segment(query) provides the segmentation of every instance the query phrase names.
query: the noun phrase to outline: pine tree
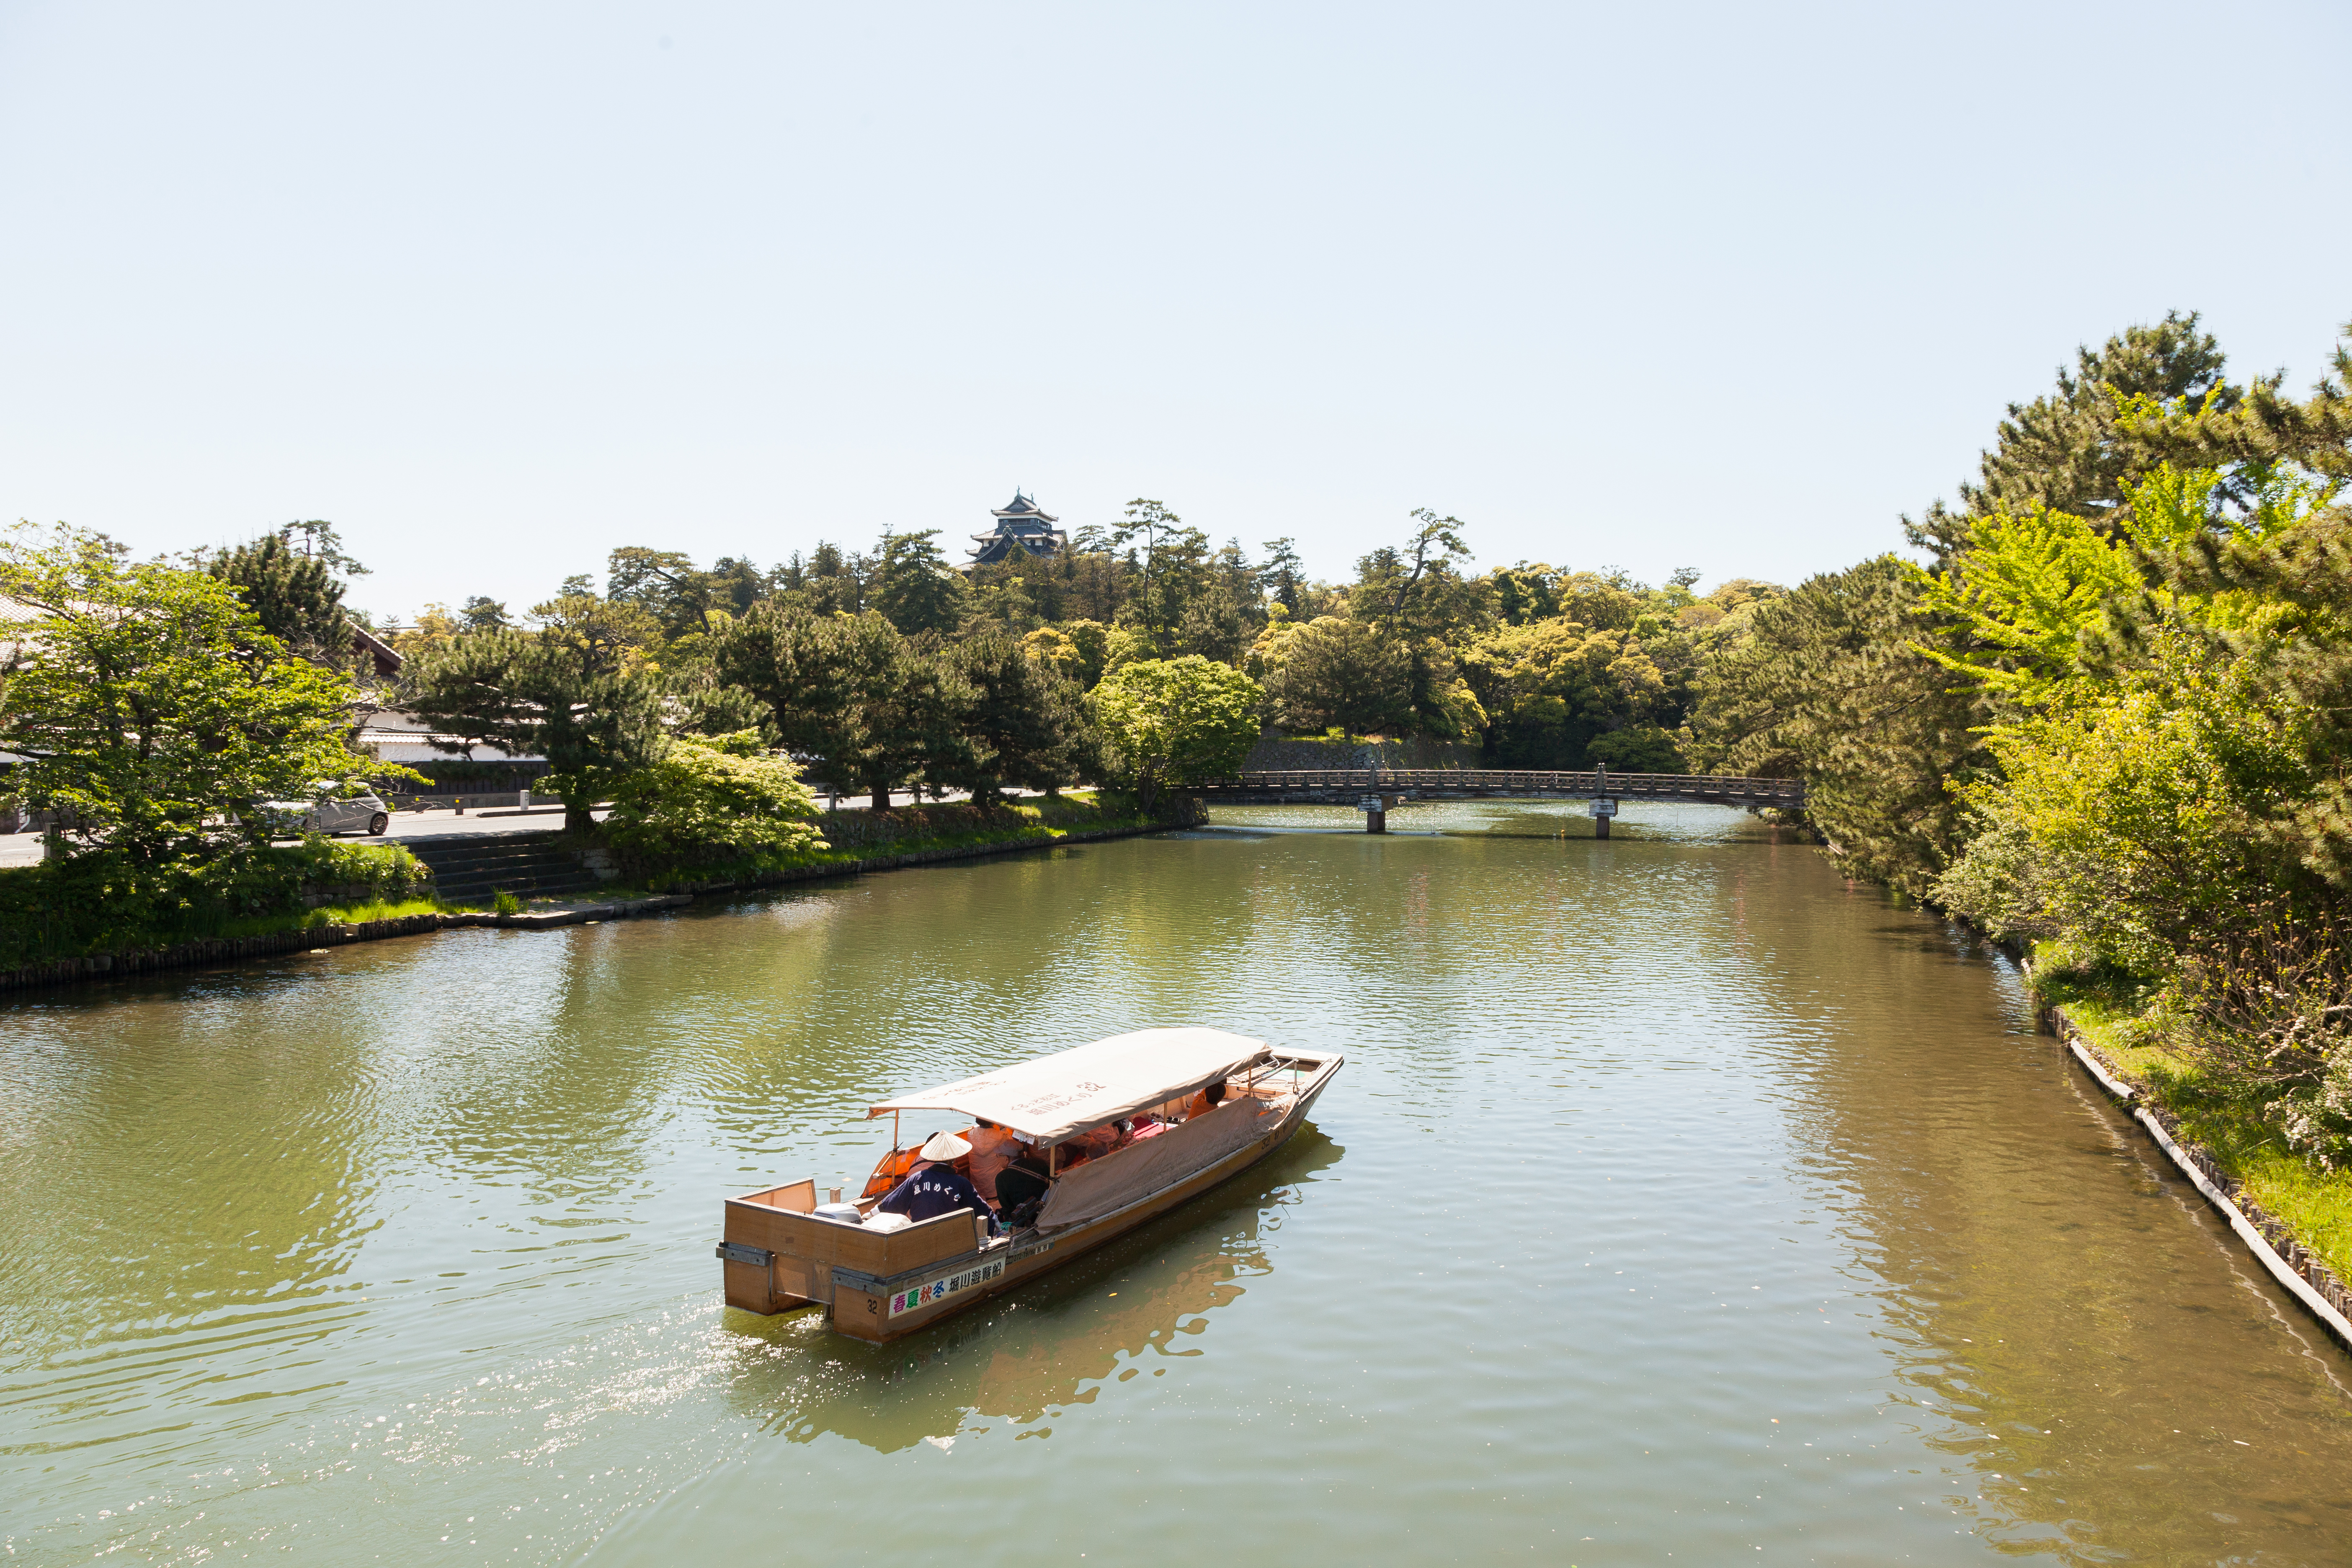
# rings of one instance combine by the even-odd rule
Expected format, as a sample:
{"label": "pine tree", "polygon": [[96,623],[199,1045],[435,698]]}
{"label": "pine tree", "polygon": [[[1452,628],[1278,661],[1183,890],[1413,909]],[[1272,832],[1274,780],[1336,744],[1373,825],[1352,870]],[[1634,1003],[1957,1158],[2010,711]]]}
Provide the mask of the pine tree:
{"label": "pine tree", "polygon": [[492,744],[511,753],[542,755],[553,769],[544,783],[566,804],[565,830],[583,833],[593,826],[590,806],[609,795],[621,777],[658,759],[667,743],[661,723],[664,693],[652,674],[618,668],[557,631],[498,631],[462,637],[410,664],[403,675],[410,708],[467,745]]}
{"label": "pine tree", "polygon": [[1962,485],[1957,511],[1937,500],[1919,520],[1902,520],[1909,542],[1933,552],[1940,563],[1965,546],[1969,523],[2003,508],[2021,512],[2039,503],[2110,526],[2129,482],[2157,461],[2146,444],[2118,425],[2127,399],[2182,400],[2223,414],[2239,406],[2246,392],[2223,380],[2225,356],[2212,334],[2199,330],[2199,314],[2171,311],[2154,326],[2135,325],[2097,349],[2079,348],[2074,371],[2060,367],[2055,392],[2025,404],[2011,404],[1997,432],[1996,446],[1981,457],[1979,483]]}
{"label": "pine tree", "polygon": [[279,639],[290,652],[331,669],[348,669],[354,662],[352,636],[341,602],[347,587],[331,568],[337,554],[306,555],[292,548],[282,534],[272,533],[210,557],[204,564],[209,574],[235,588],[270,635]]}
{"label": "pine tree", "polygon": [[1687,747],[1696,770],[1805,780],[1808,813],[1849,871],[1924,897],[1958,852],[1967,834],[1967,822],[1946,781],[1967,781],[1989,767],[1990,757],[1975,730],[1989,718],[1980,695],[1955,689],[1951,674],[1911,646],[1923,633],[1914,611],[1920,599],[1913,567],[1888,554],[1840,573],[1820,575],[1755,610],[1748,637],[1713,658],[1699,682]]}
{"label": "pine tree", "polygon": [[961,623],[967,589],[962,576],[950,570],[935,541],[939,529],[916,533],[886,533],[869,592],[869,601],[900,634],[910,637],[924,633],[951,634]]}
{"label": "pine tree", "polygon": [[1005,784],[1052,792],[1077,777],[1087,738],[1083,698],[1072,683],[1033,655],[1024,643],[1001,633],[970,638],[954,648],[954,666],[971,693],[961,721],[963,731],[976,742],[973,771],[968,782],[976,800],[994,800]]}

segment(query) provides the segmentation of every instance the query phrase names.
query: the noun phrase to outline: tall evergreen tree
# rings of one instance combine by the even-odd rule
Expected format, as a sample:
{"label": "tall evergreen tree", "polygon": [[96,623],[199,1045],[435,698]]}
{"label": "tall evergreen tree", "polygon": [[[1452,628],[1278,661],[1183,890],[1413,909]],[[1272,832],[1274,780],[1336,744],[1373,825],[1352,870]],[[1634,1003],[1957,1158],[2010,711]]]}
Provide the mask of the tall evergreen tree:
{"label": "tall evergreen tree", "polygon": [[2055,392],[2025,404],[2010,404],[1993,448],[1982,455],[1979,482],[1962,485],[1957,511],[1937,500],[1919,520],[1903,519],[1907,539],[1943,560],[1964,548],[1970,522],[2003,508],[2018,512],[2040,504],[2102,522],[2124,504],[2126,486],[2155,463],[2144,442],[2133,437],[2118,423],[2128,399],[2181,400],[2225,413],[2242,403],[2245,391],[2224,381],[2225,356],[2212,334],[2200,329],[2198,313],[2171,311],[2153,326],[2135,325],[2095,350],[2080,348],[2074,371],[2059,368]]}
{"label": "tall evergreen tree", "polygon": [[961,721],[965,734],[977,742],[969,783],[976,800],[994,799],[1005,784],[1054,792],[1078,776],[1088,749],[1084,696],[1074,684],[1035,657],[1024,643],[1002,633],[969,638],[953,650],[954,666],[971,694]]}
{"label": "tall evergreen tree", "polygon": [[306,555],[289,544],[284,534],[272,533],[210,557],[204,564],[209,574],[235,588],[266,629],[292,653],[331,668],[348,669],[354,663],[352,634],[341,602],[347,588],[332,568],[335,553]]}
{"label": "tall evergreen tree", "polygon": [[1851,872],[1925,897],[1957,853],[1968,832],[1962,811],[1946,781],[1972,779],[1990,763],[1978,730],[1990,717],[1979,695],[1954,689],[1950,673],[1912,646],[1924,631],[1916,613],[1920,592],[1908,563],[1888,554],[1840,573],[1814,576],[1787,595],[1757,607],[1748,637],[1718,652],[1699,682],[1698,703],[1688,726],[1696,770],[1806,780],[1808,815]]}
{"label": "tall evergreen tree", "polygon": [[714,639],[713,664],[719,678],[742,688],[766,707],[771,735],[806,763],[806,775],[841,789],[870,791],[876,809],[887,809],[890,792],[907,784],[963,783],[985,759],[985,748],[964,734],[960,721],[971,701],[969,685],[928,642],[907,639],[878,612],[850,617],[818,616],[782,601],[771,601],[720,631]]}
{"label": "tall evergreen tree", "polygon": [[837,786],[848,781],[821,767],[819,760],[855,754],[862,745],[847,640],[839,617],[814,613],[786,597],[765,602],[719,631],[713,639],[712,663],[715,679],[749,694],[763,708],[762,725],[772,740],[812,767],[812,775]]}
{"label": "tall evergreen tree", "polygon": [[592,805],[609,796],[622,777],[657,760],[667,743],[662,726],[663,695],[658,680],[649,673],[624,669],[580,642],[552,629],[533,633],[501,631],[464,636],[411,663],[404,673],[409,706],[436,727],[470,745],[491,744],[511,753],[542,755],[553,768],[545,783],[566,805],[565,830],[581,833],[592,828]]}
{"label": "tall evergreen tree", "polygon": [[1266,556],[1258,570],[1263,588],[1295,618],[1300,613],[1299,590],[1306,581],[1303,562],[1295,550],[1295,539],[1286,536],[1262,542]]}
{"label": "tall evergreen tree", "polygon": [[906,784],[949,784],[970,778],[986,760],[986,746],[963,730],[961,720],[973,702],[970,686],[934,646],[902,637],[884,616],[869,612],[841,626],[857,726],[855,749],[826,759],[831,774],[866,788],[876,809],[888,809],[890,791]]}
{"label": "tall evergreen tree", "polygon": [[902,636],[951,633],[961,623],[967,589],[962,576],[950,570],[935,541],[939,529],[918,532],[886,534],[869,592],[870,602]]}

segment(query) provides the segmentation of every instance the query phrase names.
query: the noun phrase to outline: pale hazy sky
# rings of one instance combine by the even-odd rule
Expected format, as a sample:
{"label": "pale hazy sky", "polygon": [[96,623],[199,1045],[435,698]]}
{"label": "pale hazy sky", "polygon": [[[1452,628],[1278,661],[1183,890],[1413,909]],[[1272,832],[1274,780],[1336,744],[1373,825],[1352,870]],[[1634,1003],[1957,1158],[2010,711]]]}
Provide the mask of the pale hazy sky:
{"label": "pale hazy sky", "polygon": [[525,605],[625,542],[772,561],[824,537],[862,545],[884,529],[978,530],[1020,484],[1073,526],[1151,495],[1221,540],[1294,535],[1317,573],[1338,576],[1423,504],[1464,518],[1481,558],[1794,579],[1896,544],[1896,520],[1968,476],[2006,400],[2037,395],[2076,345],[2176,308],[2202,310],[2242,374],[2281,367],[2306,385],[2352,308],[2352,142],[2341,113],[2352,6],[2332,4],[1845,5],[26,5],[0,4],[0,514],[102,527],[144,552],[236,540],[291,518],[330,518],[374,571],[353,600],[383,614],[481,592]]}

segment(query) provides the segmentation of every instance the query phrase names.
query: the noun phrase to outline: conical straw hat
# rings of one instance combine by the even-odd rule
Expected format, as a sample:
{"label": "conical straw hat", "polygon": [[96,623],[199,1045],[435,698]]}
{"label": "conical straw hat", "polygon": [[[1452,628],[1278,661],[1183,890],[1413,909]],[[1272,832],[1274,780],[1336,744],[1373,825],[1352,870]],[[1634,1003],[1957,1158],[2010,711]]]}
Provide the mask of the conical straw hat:
{"label": "conical straw hat", "polygon": [[971,1146],[963,1138],[951,1133],[941,1131],[933,1135],[919,1151],[920,1159],[936,1162],[949,1162],[971,1153]]}

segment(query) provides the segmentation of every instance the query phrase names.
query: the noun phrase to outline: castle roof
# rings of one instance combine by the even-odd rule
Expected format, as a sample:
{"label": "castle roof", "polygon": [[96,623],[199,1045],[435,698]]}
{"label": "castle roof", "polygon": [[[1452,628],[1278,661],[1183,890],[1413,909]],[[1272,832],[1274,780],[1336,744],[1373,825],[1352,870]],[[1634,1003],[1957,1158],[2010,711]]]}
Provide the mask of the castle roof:
{"label": "castle roof", "polygon": [[1068,534],[1054,526],[1060,520],[1038,508],[1034,500],[1018,491],[1009,505],[992,510],[997,525],[990,531],[971,535],[975,547],[968,552],[971,565],[989,564],[1005,560],[1015,551],[1045,557],[1067,547]]}
{"label": "castle roof", "polygon": [[1032,499],[1016,490],[1014,498],[1006,507],[995,510],[992,514],[1000,519],[1034,518],[1049,524],[1059,521],[1056,517],[1043,512]]}

